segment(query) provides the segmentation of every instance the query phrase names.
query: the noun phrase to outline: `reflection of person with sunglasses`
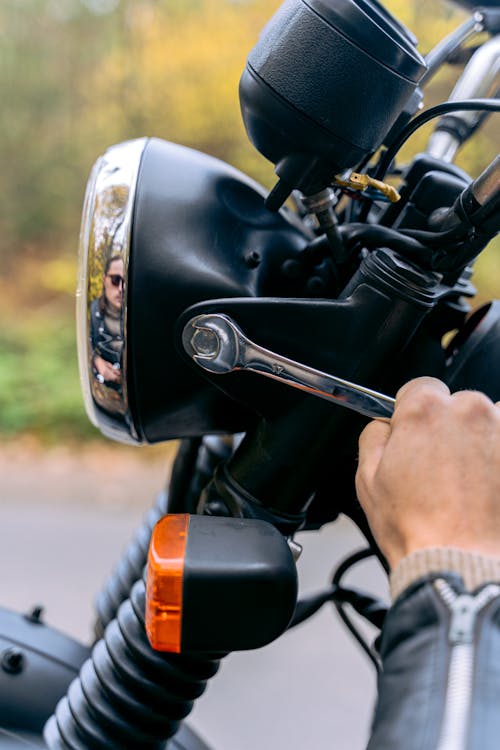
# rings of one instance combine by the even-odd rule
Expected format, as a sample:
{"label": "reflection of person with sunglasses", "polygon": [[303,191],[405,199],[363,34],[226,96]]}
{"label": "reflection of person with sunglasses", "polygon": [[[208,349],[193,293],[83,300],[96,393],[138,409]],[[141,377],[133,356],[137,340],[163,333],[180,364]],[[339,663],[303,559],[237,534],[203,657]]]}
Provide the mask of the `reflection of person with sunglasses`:
{"label": "reflection of person with sunglasses", "polygon": [[105,268],[103,280],[103,291],[100,297],[91,303],[91,320],[92,362],[95,376],[99,382],[116,389],[121,384],[121,359],[123,346],[122,323],[123,275],[124,269],[122,257],[115,256],[108,259]]}

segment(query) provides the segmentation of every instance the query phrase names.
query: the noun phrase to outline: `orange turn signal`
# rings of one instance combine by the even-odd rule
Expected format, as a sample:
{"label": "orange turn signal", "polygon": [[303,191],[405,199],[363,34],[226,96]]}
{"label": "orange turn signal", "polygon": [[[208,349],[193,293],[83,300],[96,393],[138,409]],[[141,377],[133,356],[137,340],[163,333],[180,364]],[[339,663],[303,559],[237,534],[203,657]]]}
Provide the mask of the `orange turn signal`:
{"label": "orange turn signal", "polygon": [[186,514],[175,514],[163,517],[154,528],[149,549],[146,594],[146,609],[145,616],[147,636],[151,645],[154,649],[176,653],[181,651],[182,610],[183,600],[183,581],[186,545],[190,516]]}
{"label": "orange turn signal", "polygon": [[274,526],[262,520],[196,515],[172,515],[161,518],[153,530],[149,553],[146,593],[146,630],[151,647],[160,652],[217,654],[260,647],[270,642],[286,629],[295,608],[297,593],[297,573],[294,559],[286,539]]}

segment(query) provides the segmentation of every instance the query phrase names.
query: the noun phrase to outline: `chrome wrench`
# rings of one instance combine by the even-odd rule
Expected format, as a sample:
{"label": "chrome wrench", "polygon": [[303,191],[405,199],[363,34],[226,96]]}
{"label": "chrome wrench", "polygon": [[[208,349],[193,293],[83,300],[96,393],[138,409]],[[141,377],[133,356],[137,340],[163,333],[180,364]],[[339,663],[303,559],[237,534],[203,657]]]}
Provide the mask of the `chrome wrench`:
{"label": "chrome wrench", "polygon": [[307,366],[266,349],[251,341],[231,318],[223,314],[212,313],[193,317],[186,325],[183,332],[183,345],[190,357],[201,367],[207,371],[216,374],[226,374],[237,370],[254,372],[353,410],[370,418],[389,419],[393,415],[395,400],[383,394]]}

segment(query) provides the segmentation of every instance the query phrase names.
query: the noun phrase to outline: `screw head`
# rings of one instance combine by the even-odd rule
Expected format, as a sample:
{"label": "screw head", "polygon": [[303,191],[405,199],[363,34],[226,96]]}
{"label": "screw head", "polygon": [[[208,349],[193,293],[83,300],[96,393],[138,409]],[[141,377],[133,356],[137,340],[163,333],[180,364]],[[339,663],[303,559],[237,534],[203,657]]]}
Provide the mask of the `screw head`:
{"label": "screw head", "polygon": [[248,267],[252,269],[257,268],[261,262],[261,258],[260,253],[254,250],[247,253],[245,257],[245,262]]}
{"label": "screw head", "polygon": [[0,656],[1,661],[0,662],[3,670],[11,674],[17,674],[23,671],[25,659],[24,654],[20,649],[13,647],[9,647],[2,652]]}

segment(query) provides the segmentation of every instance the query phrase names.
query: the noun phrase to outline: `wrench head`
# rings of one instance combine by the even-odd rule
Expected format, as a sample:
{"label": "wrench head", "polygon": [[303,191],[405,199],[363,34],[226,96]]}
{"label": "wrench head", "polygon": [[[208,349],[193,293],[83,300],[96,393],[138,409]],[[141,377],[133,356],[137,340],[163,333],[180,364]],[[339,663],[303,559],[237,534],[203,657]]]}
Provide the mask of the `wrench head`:
{"label": "wrench head", "polygon": [[201,367],[209,372],[217,374],[225,374],[239,368],[240,340],[244,338],[242,333],[239,329],[227,316],[213,313],[201,315],[191,319],[184,327],[182,338],[184,348],[188,355]]}

